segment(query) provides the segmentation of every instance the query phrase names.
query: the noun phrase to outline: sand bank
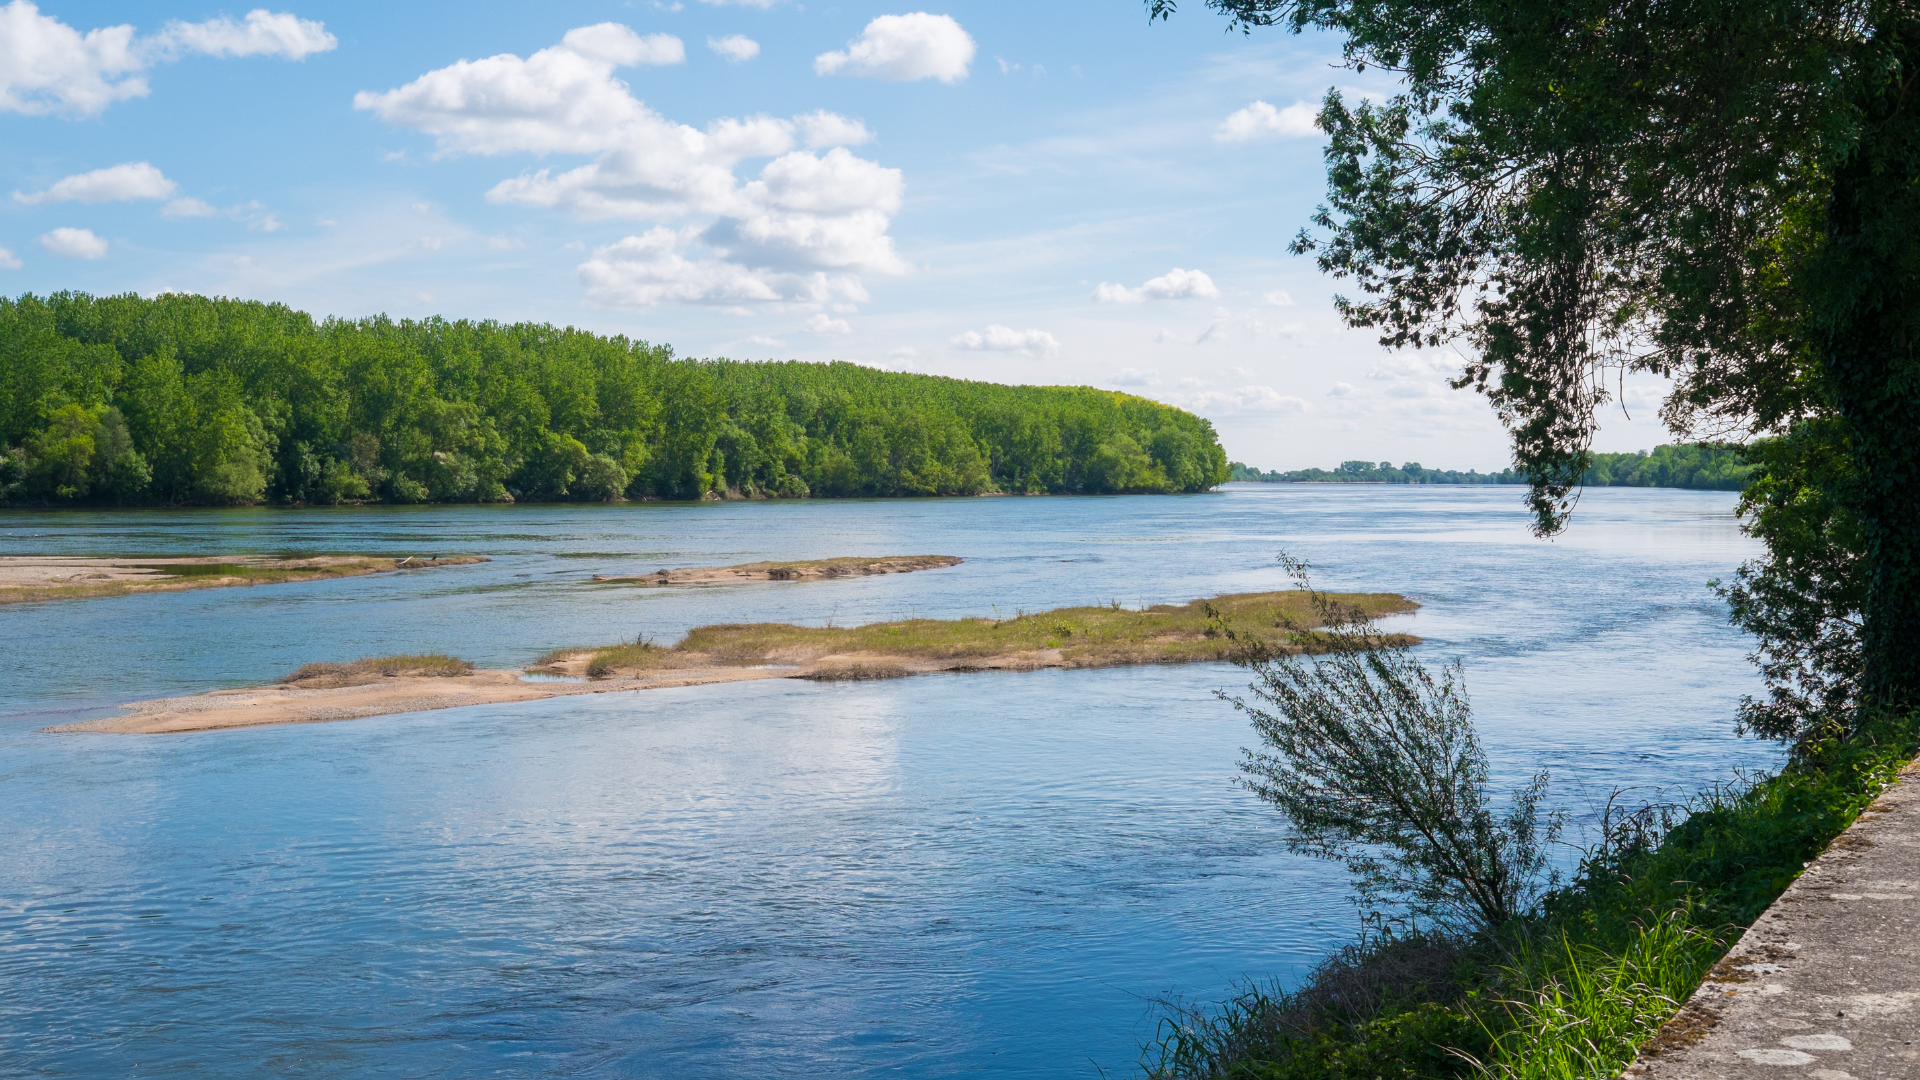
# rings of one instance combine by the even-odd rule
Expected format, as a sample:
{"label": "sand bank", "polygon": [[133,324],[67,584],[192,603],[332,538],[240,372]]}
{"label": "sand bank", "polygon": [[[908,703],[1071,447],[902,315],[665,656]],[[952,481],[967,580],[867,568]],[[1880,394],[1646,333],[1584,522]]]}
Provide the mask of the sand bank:
{"label": "sand bank", "polygon": [[798,581],[902,573],[959,565],[963,560],[953,556],[921,555],[881,557],[849,557],[797,562],[759,562],[722,567],[664,568],[648,575],[614,576],[593,575],[593,582],[650,587],[685,585],[737,584],[758,581]]}
{"label": "sand bank", "polygon": [[[1220,631],[1231,627],[1242,644],[1257,638],[1275,651],[1315,652],[1313,607],[1300,591],[1232,595],[1136,610],[1115,605],[1058,609],[1002,619],[908,620],[845,628],[763,623],[697,627],[671,648],[646,643],[556,650],[529,669],[548,678],[530,681],[514,670],[475,670],[459,673],[465,662],[438,655],[372,658],[344,665],[310,664],[279,685],[145,701],[123,706],[123,715],[45,729],[54,732],[171,733],[290,723],[307,723],[554,697],[777,678],[834,681],[882,679],[941,673],[1070,669],[1226,660],[1237,646]],[[1378,617],[1411,611],[1418,605],[1396,594],[1335,594],[1332,599]],[[1382,634],[1380,644],[1410,644],[1418,640],[1406,635]]]}
{"label": "sand bank", "polygon": [[304,558],[277,558],[260,556],[142,557],[110,558],[52,556],[0,556],[0,604],[305,581],[471,564],[489,561],[483,557],[471,556],[393,558],[362,556],[319,556]]}

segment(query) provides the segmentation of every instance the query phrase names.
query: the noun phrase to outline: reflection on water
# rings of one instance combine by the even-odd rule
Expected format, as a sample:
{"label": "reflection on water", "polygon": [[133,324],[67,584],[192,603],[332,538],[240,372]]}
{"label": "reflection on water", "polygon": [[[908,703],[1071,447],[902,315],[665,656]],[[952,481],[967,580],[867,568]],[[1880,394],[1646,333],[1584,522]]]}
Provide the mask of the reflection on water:
{"label": "reflection on water", "polygon": [[[658,1077],[1128,1073],[1156,995],[1216,996],[1244,974],[1296,975],[1355,926],[1337,871],[1284,855],[1272,815],[1231,784],[1245,723],[1210,694],[1243,680],[1228,666],[948,676],[859,684],[766,682],[563,699],[331,724],[170,737],[46,736],[35,728],[115,701],[271,678],[311,660],[433,649],[488,663],[523,663],[554,646],[663,636],[709,621],[945,617],[1118,599],[1129,605],[1282,585],[1271,556],[1280,547],[1314,561],[1326,586],[1404,590],[1426,605],[1407,624],[1435,660],[1460,657],[1503,779],[1549,762],[1575,806],[1623,783],[1691,787],[1772,755],[1729,734],[1733,703],[1753,686],[1742,642],[1703,583],[1752,555],[1721,493],[1592,491],[1564,541],[1530,541],[1514,490],[1237,486],[1220,495],[1174,498],[8,515],[0,541],[15,553],[182,554],[269,553],[491,554],[492,564],[426,573],[0,609],[0,714],[0,1022],[0,1073],[361,1076],[486,1073]],[[589,575],[778,558],[921,553],[963,555],[960,568],[875,578],[685,590],[593,590]]]}

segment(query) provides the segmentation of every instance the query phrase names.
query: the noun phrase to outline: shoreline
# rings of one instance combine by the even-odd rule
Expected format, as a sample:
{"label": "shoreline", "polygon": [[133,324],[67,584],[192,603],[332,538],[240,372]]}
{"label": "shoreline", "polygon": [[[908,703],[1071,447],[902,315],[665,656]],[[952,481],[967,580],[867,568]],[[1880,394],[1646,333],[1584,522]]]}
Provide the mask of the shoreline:
{"label": "shoreline", "polygon": [[484,563],[491,560],[483,556],[402,557],[328,555],[294,558],[235,555],[178,557],[0,556],[0,605],[192,590],[303,582]]}

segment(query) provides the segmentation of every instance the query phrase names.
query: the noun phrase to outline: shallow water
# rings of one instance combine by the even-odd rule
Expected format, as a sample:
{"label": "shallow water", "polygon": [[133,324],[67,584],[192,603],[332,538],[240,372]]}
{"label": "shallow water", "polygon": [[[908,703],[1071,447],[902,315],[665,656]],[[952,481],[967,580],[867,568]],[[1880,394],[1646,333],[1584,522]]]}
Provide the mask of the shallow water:
{"label": "shallow water", "polygon": [[[339,723],[167,737],[52,736],[36,730],[126,700],[271,679],[304,662],[427,649],[512,665],[559,645],[675,635],[698,623],[774,619],[817,623],[987,614],[1117,600],[1130,606],[1283,585],[1276,550],[1308,558],[1325,587],[1405,591],[1426,606],[1404,621],[1434,660],[1463,658],[1482,728],[1503,781],[1551,765],[1558,798],[1581,810],[1619,784],[1691,789],[1774,756],[1729,732],[1734,702],[1755,686],[1740,637],[1704,584],[1753,555],[1724,493],[1589,491],[1565,539],[1530,540],[1516,489],[1238,486],[1199,497],[31,514],[0,516],[0,550],[15,554],[484,553],[488,565],[379,577],[0,608],[0,1030],[0,1074],[786,1076],[1127,1075],[1161,995],[1214,998],[1244,975],[1293,977],[1356,926],[1338,871],[1285,855],[1273,815],[1231,783],[1246,724],[1210,693],[1245,681],[1226,665],[932,677],[862,685],[762,682],[496,706]],[[864,579],[664,590],[593,586],[589,576],[762,559],[922,553],[963,555],[960,568]]]}

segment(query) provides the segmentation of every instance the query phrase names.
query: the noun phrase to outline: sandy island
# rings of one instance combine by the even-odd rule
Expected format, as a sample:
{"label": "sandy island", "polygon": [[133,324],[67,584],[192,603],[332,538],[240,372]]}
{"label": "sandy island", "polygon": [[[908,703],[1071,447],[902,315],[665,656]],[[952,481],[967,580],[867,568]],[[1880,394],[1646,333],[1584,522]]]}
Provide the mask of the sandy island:
{"label": "sandy island", "polygon": [[[526,670],[471,670],[462,660],[437,656],[372,658],[345,664],[310,664],[277,685],[136,702],[122,707],[122,715],[44,729],[51,732],[174,733],[277,724],[308,723],[566,696],[778,678],[836,681],[892,678],[946,672],[1027,671],[1227,660],[1234,646],[1220,631],[1222,625],[1280,651],[1315,652],[1312,603],[1298,591],[1231,595],[1134,611],[1117,606],[1067,608],[1003,619],[909,620],[843,628],[761,623],[698,627],[673,647],[642,643],[554,650]],[[1378,617],[1413,611],[1418,605],[1396,594],[1338,594],[1332,598]],[[1385,633],[1381,644],[1412,644],[1417,638]]]}
{"label": "sandy island", "polygon": [[593,575],[593,582],[650,587],[689,585],[737,584],[758,581],[787,581],[814,580],[911,572],[959,565],[963,560],[953,556],[920,555],[916,556],[850,557],[792,562],[759,562],[722,567],[696,567],[660,570],[648,575],[612,576]]}
{"label": "sandy island", "polygon": [[279,558],[254,556],[153,557],[104,558],[53,556],[0,556],[0,604],[305,581],[471,564],[490,561],[479,556],[420,557],[320,556],[301,558]]}

